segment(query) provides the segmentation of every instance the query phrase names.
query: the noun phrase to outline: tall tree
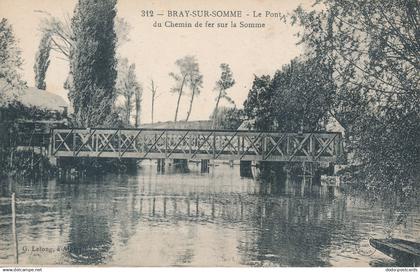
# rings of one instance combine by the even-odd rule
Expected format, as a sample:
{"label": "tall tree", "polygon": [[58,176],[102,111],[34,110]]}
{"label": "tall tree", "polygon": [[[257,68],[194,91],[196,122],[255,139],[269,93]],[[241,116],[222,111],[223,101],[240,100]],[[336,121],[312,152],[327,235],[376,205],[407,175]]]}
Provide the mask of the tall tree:
{"label": "tall tree", "polygon": [[6,18],[2,18],[0,22],[0,79],[4,82],[1,82],[0,89],[0,98],[2,98],[4,90],[9,86],[17,88],[21,88],[25,86],[25,82],[22,80],[20,72],[21,72],[21,66],[23,62],[21,56],[21,52],[17,45],[17,41],[13,32],[12,26],[11,26]]}
{"label": "tall tree", "polygon": [[[215,91],[218,91],[218,95],[216,99],[216,103],[214,111],[215,115],[213,116],[217,116],[217,113],[220,101],[223,99],[227,100],[230,103],[234,105],[234,103],[232,99],[228,96],[227,91],[230,88],[235,84],[235,80],[234,80],[232,71],[231,70],[229,65],[223,62],[220,66],[221,72],[221,76],[219,80],[216,83]],[[215,125],[216,120],[214,118],[213,120],[213,128]]]}
{"label": "tall tree", "polygon": [[189,83],[190,75],[194,73],[198,70],[198,64],[194,56],[186,56],[177,60],[175,63],[179,70],[179,73],[172,73],[168,74],[175,80],[175,86],[170,91],[178,94],[177,103],[174,120],[176,122],[178,118],[179,107],[182,95],[184,94],[185,88]]}
{"label": "tall tree", "polygon": [[39,30],[43,37],[49,37],[51,42],[49,48],[50,50],[54,51],[59,55],[61,59],[68,61],[70,56],[71,47],[73,46],[74,42],[74,36],[69,17],[67,16],[63,19],[58,18],[53,16],[47,12],[37,10],[46,17],[41,18],[39,26]]}
{"label": "tall tree", "polygon": [[69,99],[72,101],[76,118],[81,125],[87,127],[103,125],[110,114],[116,97],[115,85],[116,77],[116,62],[115,53],[116,35],[114,29],[114,20],[116,13],[115,7],[116,0],[95,1],[79,0],[75,10],[71,25],[74,36],[74,44],[71,49],[70,54],[70,71],[73,79],[69,93]]}
{"label": "tall tree", "polygon": [[[71,20],[67,14],[62,19],[54,16],[45,11],[39,10],[37,11],[45,16],[41,20],[39,28],[42,34],[42,35],[51,37],[51,43],[50,50],[53,51],[57,54],[56,58],[66,61],[69,61],[70,55],[75,42],[75,35],[71,24]],[[117,38],[116,42],[116,46],[119,46],[128,41],[129,41],[129,33],[131,26],[122,18],[115,18],[114,22],[115,24],[115,33]],[[64,89],[71,90],[73,87],[73,77],[71,69],[64,85]]]}
{"label": "tall tree", "polygon": [[138,85],[138,88],[135,89],[135,95],[134,93],[135,99],[135,126],[136,128],[140,127],[141,121],[141,108],[142,96],[143,90],[141,85]]}
{"label": "tall tree", "polygon": [[155,101],[157,97],[156,96],[157,90],[157,86],[155,84],[153,78],[151,81],[150,90],[152,95],[151,98],[151,122],[153,125],[154,121],[154,109]]}
{"label": "tall tree", "polygon": [[50,58],[51,44],[51,38],[50,33],[44,32],[40,41],[39,45],[38,50],[35,57],[35,63],[33,68],[35,73],[35,85],[38,89],[45,90],[46,88],[46,81],[45,83],[46,74],[50,61],[49,56]]}
{"label": "tall tree", "polygon": [[199,95],[203,86],[203,75],[201,75],[199,69],[198,64],[197,62],[193,69],[191,72],[189,76],[189,84],[191,92],[190,96],[191,96],[190,100],[189,107],[187,114],[186,121],[188,121],[192,111],[192,107],[194,100],[195,97]]}
{"label": "tall tree", "polygon": [[[71,49],[74,44],[75,38],[71,24],[71,20],[67,14],[63,18],[59,18],[54,16],[45,11],[39,10],[37,11],[45,16],[41,20],[39,27],[40,32],[45,36],[49,35],[51,38],[51,49],[60,55],[60,58],[68,61],[69,59]],[[125,19],[116,17],[114,21],[115,25],[114,29],[117,39],[116,43],[118,47],[130,40],[129,38],[129,34],[131,27]]]}
{"label": "tall tree", "polygon": [[117,80],[116,84],[117,94],[123,97],[124,101],[123,111],[124,115],[123,119],[125,124],[129,127],[132,114],[133,106],[136,106],[136,96],[140,95],[141,99],[141,90],[140,85],[137,81],[135,71],[135,64],[128,64],[128,59],[124,58],[120,58],[118,62],[118,71]]}

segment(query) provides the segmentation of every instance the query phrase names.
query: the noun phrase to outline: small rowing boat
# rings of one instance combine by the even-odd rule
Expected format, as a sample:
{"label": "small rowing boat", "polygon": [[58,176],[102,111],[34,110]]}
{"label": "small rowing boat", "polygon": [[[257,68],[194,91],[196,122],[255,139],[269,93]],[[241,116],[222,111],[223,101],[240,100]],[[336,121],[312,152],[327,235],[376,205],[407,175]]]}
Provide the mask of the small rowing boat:
{"label": "small rowing boat", "polygon": [[420,265],[420,243],[401,239],[396,239],[392,238],[386,239],[377,239],[371,238],[369,241],[370,245],[379,251],[389,256],[394,259],[398,262],[402,264],[408,265],[412,265],[416,266]]}

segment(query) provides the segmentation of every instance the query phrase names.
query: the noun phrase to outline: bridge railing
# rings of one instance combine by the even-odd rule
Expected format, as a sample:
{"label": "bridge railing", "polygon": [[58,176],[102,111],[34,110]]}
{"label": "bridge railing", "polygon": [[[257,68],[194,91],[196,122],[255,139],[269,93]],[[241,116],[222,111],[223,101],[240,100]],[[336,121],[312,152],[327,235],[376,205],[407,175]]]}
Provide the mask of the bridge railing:
{"label": "bridge railing", "polygon": [[51,154],[58,157],[96,157],[119,158],[133,158],[202,159],[274,161],[316,161],[335,162],[342,152],[340,133],[290,133],[254,131],[197,130],[183,129],[179,130],[175,129],[52,129]]}

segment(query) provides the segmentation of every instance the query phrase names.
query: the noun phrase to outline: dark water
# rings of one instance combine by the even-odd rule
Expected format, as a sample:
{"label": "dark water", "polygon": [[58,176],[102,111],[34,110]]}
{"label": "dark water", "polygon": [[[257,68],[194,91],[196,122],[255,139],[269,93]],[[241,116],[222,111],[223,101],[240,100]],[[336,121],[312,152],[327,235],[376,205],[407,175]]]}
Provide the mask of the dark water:
{"label": "dark water", "polygon": [[177,173],[169,170],[164,174],[156,174],[156,165],[144,164],[138,175],[110,175],[102,179],[79,181],[59,181],[54,179],[42,182],[2,182],[0,189],[0,264],[10,264],[14,263],[10,199],[11,191],[15,191],[17,199],[17,227],[20,264],[98,264],[148,266],[169,266],[174,265],[197,266],[389,266],[396,265],[394,261],[379,252],[373,252],[366,243],[369,237],[384,237],[391,236],[420,242],[420,209],[418,205],[402,206],[398,203],[373,203],[357,194],[346,193],[335,187],[317,186],[308,181],[278,181],[272,184],[239,177],[239,168],[220,164],[211,174],[200,174],[200,166],[190,165],[190,173]]}

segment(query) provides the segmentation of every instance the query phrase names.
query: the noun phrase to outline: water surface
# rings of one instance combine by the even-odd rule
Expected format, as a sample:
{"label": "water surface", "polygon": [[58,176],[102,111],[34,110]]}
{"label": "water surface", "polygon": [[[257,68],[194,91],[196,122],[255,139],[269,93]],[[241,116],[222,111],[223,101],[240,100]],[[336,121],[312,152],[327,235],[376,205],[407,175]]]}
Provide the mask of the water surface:
{"label": "water surface", "polygon": [[387,266],[397,265],[393,260],[367,246],[367,239],[372,236],[380,238],[391,236],[420,242],[420,208],[415,206],[402,208],[396,203],[375,203],[354,193],[346,193],[339,188],[316,185],[307,180],[292,179],[269,182],[239,177],[239,166],[231,167],[222,164],[208,173],[200,173],[200,166],[189,164],[189,174],[169,169],[165,174],[157,174],[156,164],[144,162],[137,175],[108,175],[104,177],[78,181],[52,179],[47,181],[3,181],[0,186],[0,264],[10,264],[14,263],[10,198],[11,191],[17,192],[17,223],[19,263],[36,265],[97,264],[143,266]]}

